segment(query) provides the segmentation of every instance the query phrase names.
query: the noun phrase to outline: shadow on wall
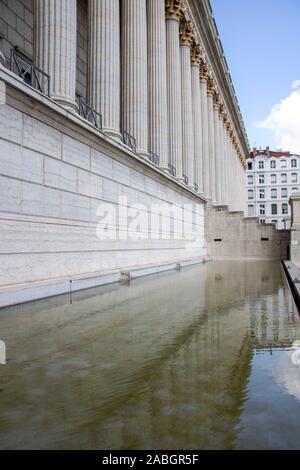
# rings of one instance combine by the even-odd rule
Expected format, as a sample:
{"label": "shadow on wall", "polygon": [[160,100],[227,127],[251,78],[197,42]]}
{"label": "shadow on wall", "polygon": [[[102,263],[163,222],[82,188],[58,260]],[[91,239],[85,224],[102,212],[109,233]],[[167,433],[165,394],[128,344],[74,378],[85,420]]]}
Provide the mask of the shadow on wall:
{"label": "shadow on wall", "polygon": [[208,255],[218,258],[252,258],[278,260],[284,260],[288,258],[289,247],[290,243],[290,230],[277,230],[273,224],[269,224],[261,225],[257,218],[245,218],[242,212],[229,212],[227,205],[220,207],[206,209],[206,215],[205,226]]}

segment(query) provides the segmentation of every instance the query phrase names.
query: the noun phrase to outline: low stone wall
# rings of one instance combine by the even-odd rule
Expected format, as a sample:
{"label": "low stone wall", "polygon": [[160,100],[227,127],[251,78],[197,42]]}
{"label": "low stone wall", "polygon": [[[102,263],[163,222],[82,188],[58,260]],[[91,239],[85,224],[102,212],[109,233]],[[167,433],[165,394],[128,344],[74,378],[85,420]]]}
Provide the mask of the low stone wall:
{"label": "low stone wall", "polygon": [[[87,274],[150,264],[157,264],[196,258],[206,254],[204,235],[204,199],[146,160],[134,154],[122,144],[111,139],[91,126],[77,115],[69,113],[56,104],[25,85],[8,71],[0,67],[0,83],[3,97],[0,113],[0,286],[52,280],[63,277],[71,278]],[[163,215],[154,237],[149,235],[147,228],[135,229],[139,224],[135,220],[135,212],[144,213],[147,220],[158,217],[162,203],[166,209],[176,206],[189,206],[191,218],[197,213],[193,229],[198,235],[198,240],[192,244],[189,237],[177,231],[178,222],[183,222],[182,217]],[[103,231],[116,232],[117,239],[100,240],[96,233],[103,215],[98,206],[115,210],[118,218],[102,225]],[[131,211],[131,224],[129,228],[123,215],[127,209]],[[166,233],[165,226],[170,226],[172,233]]]}
{"label": "low stone wall", "polygon": [[221,206],[216,208],[207,209],[205,223],[205,235],[208,247],[208,254],[216,259],[229,258],[250,258],[279,260],[288,258],[288,254],[290,241],[290,230],[276,230],[273,224],[269,224],[261,225],[257,218],[245,218],[242,212],[229,212],[227,207]]}

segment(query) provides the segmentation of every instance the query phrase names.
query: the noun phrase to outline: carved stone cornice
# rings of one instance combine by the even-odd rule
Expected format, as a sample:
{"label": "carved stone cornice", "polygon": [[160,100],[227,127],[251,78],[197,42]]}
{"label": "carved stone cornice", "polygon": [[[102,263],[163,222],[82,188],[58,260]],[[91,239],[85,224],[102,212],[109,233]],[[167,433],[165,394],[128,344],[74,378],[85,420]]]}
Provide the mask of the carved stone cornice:
{"label": "carved stone cornice", "polygon": [[200,46],[201,45],[195,44],[194,43],[191,49],[191,61],[192,65],[200,65],[202,57],[203,57],[203,53]]}
{"label": "carved stone cornice", "polygon": [[166,0],[166,19],[171,19],[176,20],[180,22],[182,19],[185,12],[187,8],[186,1],[184,0]]}
{"label": "carved stone cornice", "polygon": [[180,39],[181,45],[183,45],[191,47],[194,42],[196,34],[195,33],[195,29],[192,21],[182,21],[180,25]]}
{"label": "carved stone cornice", "polygon": [[221,104],[220,96],[218,92],[215,90],[213,97],[213,105],[214,109],[218,111],[219,112]]}

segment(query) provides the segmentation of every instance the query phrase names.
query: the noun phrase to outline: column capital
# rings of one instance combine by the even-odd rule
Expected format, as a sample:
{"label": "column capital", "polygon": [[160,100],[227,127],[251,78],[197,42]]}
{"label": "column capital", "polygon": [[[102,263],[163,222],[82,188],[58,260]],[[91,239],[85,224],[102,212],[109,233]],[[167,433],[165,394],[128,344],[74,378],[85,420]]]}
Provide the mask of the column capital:
{"label": "column capital", "polygon": [[207,81],[207,90],[208,96],[209,96],[213,97],[215,93],[216,88],[215,87],[215,82],[213,78],[209,77]]}
{"label": "column capital", "polygon": [[215,110],[219,111],[221,104],[220,96],[219,93],[215,90],[213,97],[213,106]]}
{"label": "column capital", "polygon": [[191,61],[192,65],[200,65],[202,57],[203,57],[203,53],[201,48],[200,45],[196,44],[193,44],[191,50]]}
{"label": "column capital", "polygon": [[185,12],[187,8],[186,1],[184,0],[166,0],[166,19],[170,19],[177,20],[179,23],[182,19]]}
{"label": "column capital", "polygon": [[194,25],[192,21],[182,21],[180,24],[180,39],[181,45],[183,45],[191,47],[194,42],[195,38],[195,30]]}
{"label": "column capital", "polygon": [[200,70],[199,77],[200,75],[200,80],[207,82],[209,78],[209,73],[207,63],[203,60],[205,59],[201,58],[200,63]]}

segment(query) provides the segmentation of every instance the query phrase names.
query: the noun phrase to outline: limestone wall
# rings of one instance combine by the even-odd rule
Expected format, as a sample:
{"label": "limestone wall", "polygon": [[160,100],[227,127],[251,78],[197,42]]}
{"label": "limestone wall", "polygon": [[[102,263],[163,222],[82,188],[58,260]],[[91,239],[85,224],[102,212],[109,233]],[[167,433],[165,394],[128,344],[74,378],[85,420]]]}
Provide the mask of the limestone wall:
{"label": "limestone wall", "polygon": [[[120,144],[116,143],[80,120],[78,116],[72,115],[53,103],[49,106],[50,100],[40,96],[40,102],[32,98],[36,93],[18,82],[19,91],[7,84],[5,91],[5,104],[0,104],[0,286],[72,276],[145,264],[167,262],[171,260],[188,259],[205,254],[204,241],[204,203],[199,196],[194,195],[148,162],[131,154]],[[143,204],[152,215],[156,204],[166,203],[168,207],[174,204],[192,204],[191,212],[201,214],[194,226],[200,240],[191,244],[189,237],[179,237],[174,227],[173,234],[175,239],[167,239],[162,225],[156,239],[132,239],[101,241],[96,237],[96,227],[100,220],[96,210],[101,203],[110,203],[117,210],[120,196],[127,198],[128,206]],[[117,232],[122,232],[125,227],[118,219]]]}
{"label": "limestone wall", "polygon": [[288,258],[288,251],[290,240],[290,231],[286,230],[276,230],[273,224],[260,225],[257,218],[244,218],[242,212],[229,212],[226,206],[207,210],[205,222],[205,236],[208,247],[208,254],[216,258],[254,258],[279,260]]}

